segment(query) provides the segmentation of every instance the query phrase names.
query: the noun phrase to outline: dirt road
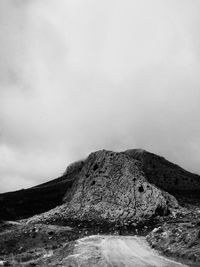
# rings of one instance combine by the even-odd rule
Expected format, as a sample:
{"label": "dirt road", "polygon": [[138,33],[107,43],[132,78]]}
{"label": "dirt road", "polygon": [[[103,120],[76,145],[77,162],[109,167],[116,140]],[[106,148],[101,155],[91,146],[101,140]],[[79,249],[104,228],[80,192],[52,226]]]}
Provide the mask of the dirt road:
{"label": "dirt road", "polygon": [[75,247],[73,255],[68,256],[63,262],[63,266],[86,267],[92,266],[101,267],[182,267],[187,266],[168,259],[161,256],[155,251],[149,247],[143,238],[134,236],[91,236],[78,240],[78,241]]}

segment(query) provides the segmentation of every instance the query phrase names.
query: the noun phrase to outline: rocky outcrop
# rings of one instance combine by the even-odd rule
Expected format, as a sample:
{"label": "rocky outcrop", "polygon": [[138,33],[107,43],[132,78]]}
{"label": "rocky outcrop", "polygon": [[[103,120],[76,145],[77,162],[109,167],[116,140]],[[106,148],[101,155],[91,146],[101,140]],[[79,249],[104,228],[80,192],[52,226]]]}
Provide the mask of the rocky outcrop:
{"label": "rocky outcrop", "polygon": [[[124,217],[126,221],[132,221],[128,218],[141,218],[139,210],[141,210],[141,215],[148,218],[156,211],[156,213],[166,213],[168,209],[168,204],[164,207],[165,200],[170,196],[162,191],[162,189],[177,197],[188,194],[187,193],[198,196],[200,191],[200,176],[189,172],[159,156],[141,149],[134,149],[119,153],[104,150],[93,153],[85,160],[78,161],[69,165],[63,175],[56,179],[40,185],[27,189],[8,193],[0,194],[0,219],[5,220],[11,220],[29,217],[47,211],[63,204],[63,198],[65,204],[62,213],[66,214],[77,213],[77,217],[81,218],[88,214],[89,219],[94,216],[103,219],[115,220],[117,218],[113,215],[113,210],[121,216],[115,215],[120,218]],[[161,208],[155,208],[154,201],[158,201],[162,200]],[[151,203],[149,207],[145,206],[147,202]],[[107,215],[101,211],[106,209]],[[81,198],[81,203],[77,204]],[[101,216],[97,216],[98,212]]]}
{"label": "rocky outcrop", "polygon": [[193,265],[192,262],[188,262],[188,266],[200,266],[200,221],[196,219],[186,221],[188,215],[185,215],[182,220],[177,221],[177,218],[169,223],[166,223],[156,228],[147,236],[147,240],[151,246],[155,249],[159,250],[167,256],[183,259],[188,261],[192,261],[197,264]]}
{"label": "rocky outcrop", "polygon": [[62,174],[65,175],[69,175],[75,173],[80,172],[84,165],[85,161],[84,160],[80,160],[75,162],[74,162],[67,166],[67,167],[64,173]]}
{"label": "rocky outcrop", "polygon": [[176,208],[178,205],[176,199],[172,196],[149,183],[141,169],[140,162],[136,160],[124,153],[117,153],[103,150],[91,154],[84,163],[78,177],[70,190],[65,196],[63,206],[55,209],[38,217],[31,220],[53,221],[62,220],[84,221],[101,223],[102,222],[119,224],[120,225],[127,225],[141,223],[151,218],[155,215],[167,215],[171,208]]}
{"label": "rocky outcrop", "polygon": [[182,193],[193,192],[200,193],[200,176],[189,172],[185,170],[179,166],[170,162],[163,157],[154,154],[144,150],[140,149],[132,149],[124,152],[134,159],[138,160],[141,164],[141,167],[145,175],[149,182],[154,184],[159,187],[171,193],[175,193],[177,192]]}

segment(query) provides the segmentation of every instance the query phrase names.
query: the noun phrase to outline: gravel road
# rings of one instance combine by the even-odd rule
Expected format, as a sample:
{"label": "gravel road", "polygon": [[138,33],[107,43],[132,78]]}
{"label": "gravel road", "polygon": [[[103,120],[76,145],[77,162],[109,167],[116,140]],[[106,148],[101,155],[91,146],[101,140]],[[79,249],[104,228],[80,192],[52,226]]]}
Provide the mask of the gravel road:
{"label": "gravel road", "polygon": [[132,236],[103,236],[97,235],[83,238],[77,241],[73,254],[64,259],[63,266],[82,267],[95,267],[93,266],[100,267],[186,267],[186,265],[173,261],[162,256],[158,254],[155,250],[151,249],[142,237]]}

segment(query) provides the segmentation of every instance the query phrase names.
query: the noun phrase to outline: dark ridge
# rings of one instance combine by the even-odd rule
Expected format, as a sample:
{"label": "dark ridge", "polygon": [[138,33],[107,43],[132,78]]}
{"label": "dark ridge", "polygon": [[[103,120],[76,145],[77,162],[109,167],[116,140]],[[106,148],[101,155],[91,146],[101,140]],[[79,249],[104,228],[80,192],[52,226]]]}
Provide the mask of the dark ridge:
{"label": "dark ridge", "polygon": [[58,178],[51,181],[28,189],[24,189],[17,191],[0,194],[0,220],[14,220],[26,218],[49,210],[57,206],[62,204],[62,200],[67,191],[70,189],[77,174],[71,174],[69,175],[64,175]]}
{"label": "dark ridge", "polygon": [[72,186],[73,183],[80,171],[85,161],[78,161],[69,165],[66,170],[62,176],[47,182],[38,185],[30,188],[6,193],[0,194],[0,220],[15,220],[27,218],[32,216],[36,214],[39,214],[54,208],[62,204],[64,196]]}
{"label": "dark ridge", "polygon": [[163,157],[157,155],[141,149],[131,149],[133,150],[128,150],[124,152],[131,157],[140,161],[142,170],[145,174],[146,177],[150,183],[152,183],[166,191],[172,194],[177,194],[175,193],[190,195],[193,193],[200,196],[200,176],[196,174],[191,173],[185,170],[179,166],[167,160]]}

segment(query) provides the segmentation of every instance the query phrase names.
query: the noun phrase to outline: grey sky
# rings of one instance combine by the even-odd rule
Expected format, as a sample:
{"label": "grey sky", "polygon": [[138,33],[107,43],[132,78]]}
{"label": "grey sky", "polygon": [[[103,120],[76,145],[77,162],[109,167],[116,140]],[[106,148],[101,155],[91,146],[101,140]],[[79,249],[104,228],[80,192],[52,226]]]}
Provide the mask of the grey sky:
{"label": "grey sky", "polygon": [[199,14],[200,0],[99,0],[0,0],[0,165],[0,192],[30,186],[54,178],[62,173],[68,163],[86,156],[92,151],[104,148],[118,151],[130,148],[143,148],[162,155],[188,169],[194,172],[200,173],[200,125],[199,121],[200,107],[200,19]]}

